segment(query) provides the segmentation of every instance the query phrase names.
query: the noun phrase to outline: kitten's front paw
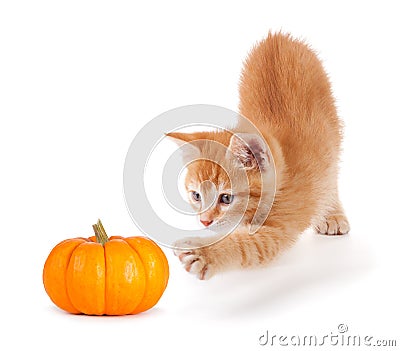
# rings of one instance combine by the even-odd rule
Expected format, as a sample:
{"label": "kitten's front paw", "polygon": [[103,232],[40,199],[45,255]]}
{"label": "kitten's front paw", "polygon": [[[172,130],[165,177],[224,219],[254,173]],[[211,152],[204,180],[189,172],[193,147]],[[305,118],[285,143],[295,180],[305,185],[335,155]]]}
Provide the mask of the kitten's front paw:
{"label": "kitten's front paw", "polygon": [[[175,243],[175,247],[183,247],[183,249],[175,249],[174,254],[178,257],[186,271],[195,275],[201,280],[205,280],[209,279],[214,275],[216,271],[215,266],[212,262],[210,255],[210,251],[207,247],[197,248],[204,245],[201,238],[190,238],[181,240]],[[191,245],[194,248],[190,248]]]}

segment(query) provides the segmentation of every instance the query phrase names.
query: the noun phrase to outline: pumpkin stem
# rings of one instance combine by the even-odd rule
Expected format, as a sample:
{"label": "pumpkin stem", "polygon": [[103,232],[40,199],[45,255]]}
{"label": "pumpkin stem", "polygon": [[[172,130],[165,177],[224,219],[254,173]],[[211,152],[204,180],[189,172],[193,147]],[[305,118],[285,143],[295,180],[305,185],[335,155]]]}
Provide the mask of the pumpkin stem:
{"label": "pumpkin stem", "polygon": [[105,230],[100,220],[100,218],[97,223],[92,226],[94,230],[97,242],[102,244],[103,245],[109,240]]}

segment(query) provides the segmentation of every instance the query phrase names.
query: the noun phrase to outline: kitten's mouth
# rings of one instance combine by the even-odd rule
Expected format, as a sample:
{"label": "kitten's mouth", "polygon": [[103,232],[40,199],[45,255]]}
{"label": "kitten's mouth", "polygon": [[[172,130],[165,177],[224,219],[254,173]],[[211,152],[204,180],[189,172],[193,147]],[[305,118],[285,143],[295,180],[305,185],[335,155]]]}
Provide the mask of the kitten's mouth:
{"label": "kitten's mouth", "polygon": [[207,226],[203,224],[204,226],[203,230],[204,229],[210,230],[217,233],[227,228],[228,222],[224,220],[221,221],[217,220],[213,220],[212,223]]}

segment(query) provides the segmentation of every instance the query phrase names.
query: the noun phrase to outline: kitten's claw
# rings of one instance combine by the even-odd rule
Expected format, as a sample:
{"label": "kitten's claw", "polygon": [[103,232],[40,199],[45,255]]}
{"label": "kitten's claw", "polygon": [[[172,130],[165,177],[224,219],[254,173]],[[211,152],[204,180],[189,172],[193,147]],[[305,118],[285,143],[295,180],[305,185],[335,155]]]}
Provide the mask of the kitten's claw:
{"label": "kitten's claw", "polygon": [[201,249],[197,249],[190,252],[183,253],[178,256],[185,270],[190,273],[195,275],[199,280],[205,280],[209,279],[213,275],[213,271],[212,266],[209,262],[206,256],[203,254]]}
{"label": "kitten's claw", "polygon": [[[215,272],[212,264],[209,257],[207,248],[194,248],[200,246],[198,242],[194,243],[193,241],[184,239],[175,243],[175,247],[186,247],[183,249],[175,249],[174,254],[178,257],[182,264],[184,269],[188,272],[195,275],[198,279],[203,280],[209,279],[213,276]],[[191,245],[196,246],[192,249],[187,249],[186,246]]]}

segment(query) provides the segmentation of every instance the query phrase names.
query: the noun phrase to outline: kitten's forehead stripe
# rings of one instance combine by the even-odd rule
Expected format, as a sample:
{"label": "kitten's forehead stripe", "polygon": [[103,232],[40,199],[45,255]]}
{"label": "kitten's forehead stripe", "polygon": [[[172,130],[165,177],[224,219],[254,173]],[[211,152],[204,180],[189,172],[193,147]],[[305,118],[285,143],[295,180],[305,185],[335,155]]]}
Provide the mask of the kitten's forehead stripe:
{"label": "kitten's forehead stripe", "polygon": [[[231,183],[228,175],[221,166],[213,162],[209,161],[202,161],[204,160],[195,162],[191,165],[192,171],[188,173],[189,179],[196,179],[197,186],[202,183],[207,181],[211,181],[215,185],[218,190],[221,190],[225,188],[230,188]],[[191,184],[192,182],[188,183]]]}

